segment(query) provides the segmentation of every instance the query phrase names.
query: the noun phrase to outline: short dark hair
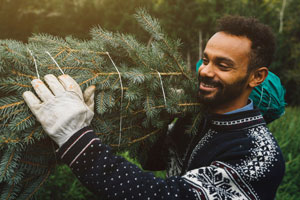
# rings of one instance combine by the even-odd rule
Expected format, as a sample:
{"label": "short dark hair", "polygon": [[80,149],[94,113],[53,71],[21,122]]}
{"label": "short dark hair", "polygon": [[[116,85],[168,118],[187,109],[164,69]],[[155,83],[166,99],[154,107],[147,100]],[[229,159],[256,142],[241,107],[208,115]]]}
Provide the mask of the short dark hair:
{"label": "short dark hair", "polygon": [[217,31],[220,32],[224,32],[232,35],[239,36],[244,36],[248,38],[252,43],[251,48],[250,59],[248,67],[248,72],[261,67],[269,67],[272,62],[276,47],[275,42],[275,37],[270,27],[264,24],[260,23],[257,19],[252,17],[232,16],[225,16],[218,20],[218,24]]}

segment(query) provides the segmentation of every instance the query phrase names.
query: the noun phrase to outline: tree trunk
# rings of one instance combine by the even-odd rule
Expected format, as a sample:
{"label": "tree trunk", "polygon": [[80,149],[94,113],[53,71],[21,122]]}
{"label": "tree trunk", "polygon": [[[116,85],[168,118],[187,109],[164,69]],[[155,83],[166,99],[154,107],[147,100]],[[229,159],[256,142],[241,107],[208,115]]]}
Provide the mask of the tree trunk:
{"label": "tree trunk", "polygon": [[202,32],[200,29],[199,34],[199,60],[202,59],[203,55],[203,41]]}
{"label": "tree trunk", "polygon": [[279,33],[282,33],[283,29],[283,25],[284,13],[286,6],[287,0],[283,0],[282,5],[282,7],[280,13],[280,20]]}
{"label": "tree trunk", "polygon": [[192,70],[191,67],[191,59],[190,50],[188,50],[187,55],[187,64],[188,68]]}

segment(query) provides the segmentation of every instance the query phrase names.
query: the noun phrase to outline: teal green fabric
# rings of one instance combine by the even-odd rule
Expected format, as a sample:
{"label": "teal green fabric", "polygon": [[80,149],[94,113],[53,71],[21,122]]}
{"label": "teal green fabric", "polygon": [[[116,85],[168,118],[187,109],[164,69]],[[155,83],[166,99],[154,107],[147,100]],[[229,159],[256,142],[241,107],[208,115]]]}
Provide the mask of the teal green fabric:
{"label": "teal green fabric", "polygon": [[278,118],[285,113],[285,108],[286,104],[284,98],[286,93],[285,89],[282,85],[279,78],[273,73],[269,71],[269,73],[267,77],[263,83],[253,89],[253,90],[249,97],[253,100],[254,105],[256,105],[261,111],[263,115],[266,122],[269,123]]}
{"label": "teal green fabric", "polygon": [[[249,97],[253,100],[253,104],[260,109],[264,118],[267,123],[269,123],[273,121],[278,118],[285,113],[285,109],[286,103],[284,99],[286,91],[284,87],[283,87],[279,78],[273,73],[269,71],[269,73],[264,82],[258,86],[254,88],[252,92]],[[198,73],[198,71],[203,62],[202,59],[197,62],[196,67],[196,73]]]}
{"label": "teal green fabric", "polygon": [[196,67],[196,74],[197,74],[199,69],[203,62],[203,60],[201,59],[197,62]]}

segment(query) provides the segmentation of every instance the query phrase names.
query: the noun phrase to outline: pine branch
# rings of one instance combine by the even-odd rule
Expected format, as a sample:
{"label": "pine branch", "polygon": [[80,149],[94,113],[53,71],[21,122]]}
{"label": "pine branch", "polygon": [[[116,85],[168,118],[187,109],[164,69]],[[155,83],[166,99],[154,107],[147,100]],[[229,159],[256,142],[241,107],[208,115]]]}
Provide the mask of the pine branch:
{"label": "pine branch", "polygon": [[[122,144],[122,146],[130,146],[134,144],[142,141],[147,139],[151,136],[160,132],[161,130],[162,129],[158,129],[150,133],[145,135],[145,136],[135,139],[131,141],[126,144]],[[119,144],[112,144],[109,146],[115,147],[119,147]]]}
{"label": "pine branch", "polygon": [[15,171],[16,167],[17,168],[21,155],[20,151],[19,151],[14,148],[10,148],[5,152],[1,158],[0,165],[0,169],[1,173],[0,178],[0,182],[2,182],[7,181],[13,177],[16,172]]}
{"label": "pine branch", "polygon": [[20,196],[20,199],[23,199],[27,194],[28,193],[30,194],[24,199],[27,200],[28,200],[32,198],[33,196],[38,190],[45,182],[48,178],[51,172],[51,169],[49,169],[47,173],[44,177],[42,177],[35,182],[37,183],[32,184],[32,186],[31,187],[35,189],[32,191],[33,190],[29,187],[23,194],[23,195]]}
{"label": "pine branch", "polygon": [[[168,41],[164,36],[165,35],[162,31],[160,26],[157,20],[151,19],[153,18],[144,11],[146,10],[140,9],[135,16],[145,30],[150,32],[155,39],[159,41],[162,41],[163,43],[167,48],[168,55],[172,57],[180,70],[186,78],[190,79],[190,78],[184,71],[183,67],[178,60],[177,56],[175,56],[174,51],[178,51],[176,47],[175,48],[171,47],[171,46]],[[179,44],[175,45],[175,46],[179,46],[177,45]]]}
{"label": "pine branch", "polygon": [[12,110],[10,109],[15,109],[15,110],[19,108],[20,106],[24,104],[24,101],[19,98],[14,97],[10,96],[6,97],[4,97],[0,99],[0,115],[4,115],[8,113],[6,112],[11,112]]}
{"label": "pine branch", "polygon": [[[197,82],[181,57],[179,51],[180,42],[169,39],[164,33],[157,20],[152,18],[145,11],[139,11],[136,17],[144,29],[155,39],[148,45],[137,41],[134,36],[118,33],[112,33],[95,26],[91,31],[92,39],[88,41],[82,41],[72,37],[62,38],[41,34],[29,38],[27,45],[16,41],[6,40],[0,41],[0,126],[2,131],[0,138],[0,184],[3,184],[5,189],[1,192],[1,199],[22,199],[31,198],[48,176],[51,170],[57,163],[52,143],[23,101],[22,93],[29,90],[33,91],[31,81],[39,76],[42,81],[44,76],[51,73],[57,76],[61,75],[61,71],[45,51],[49,52],[63,71],[73,77],[83,90],[91,84],[96,85],[95,102],[95,113],[91,126],[102,141],[120,151],[126,150],[137,158],[144,156],[147,149],[143,146],[151,145],[176,116],[192,115],[194,119],[188,134],[194,134],[198,127],[201,116],[201,108],[194,95],[197,91]],[[119,141],[120,129],[122,133],[120,146]]]}

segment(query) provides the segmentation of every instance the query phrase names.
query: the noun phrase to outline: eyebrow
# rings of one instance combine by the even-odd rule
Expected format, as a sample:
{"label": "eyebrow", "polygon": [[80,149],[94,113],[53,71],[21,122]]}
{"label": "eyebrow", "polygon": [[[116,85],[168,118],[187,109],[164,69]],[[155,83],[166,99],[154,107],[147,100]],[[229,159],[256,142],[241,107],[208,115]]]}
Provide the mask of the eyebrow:
{"label": "eyebrow", "polygon": [[[233,61],[230,59],[225,57],[219,56],[215,58],[215,61],[218,62],[224,62],[224,60],[227,64],[231,65],[234,65],[235,64],[234,61]],[[203,57],[208,58],[207,52],[206,54],[204,51],[203,56]]]}

